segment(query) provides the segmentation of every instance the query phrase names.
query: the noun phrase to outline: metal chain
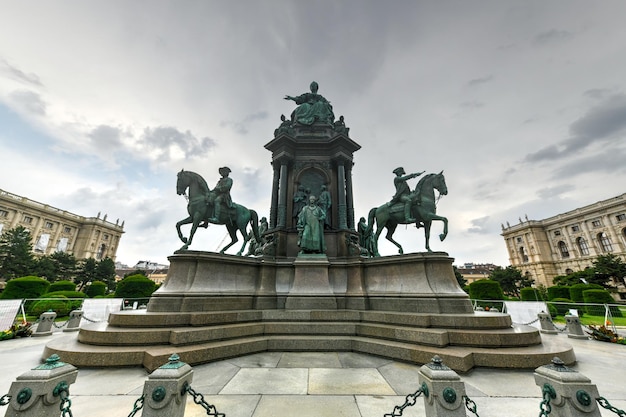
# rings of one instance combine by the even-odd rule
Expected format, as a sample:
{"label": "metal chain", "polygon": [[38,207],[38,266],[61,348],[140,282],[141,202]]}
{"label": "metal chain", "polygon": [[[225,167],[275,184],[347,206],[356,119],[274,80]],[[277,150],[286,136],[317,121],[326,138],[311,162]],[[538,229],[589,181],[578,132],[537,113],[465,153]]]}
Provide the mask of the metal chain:
{"label": "metal chain", "polygon": [[0,406],[4,406],[9,404],[12,397],[10,394],[6,394],[1,397],[0,398]]}
{"label": "metal chain", "polygon": [[89,318],[84,315],[81,318],[89,322],[94,323],[99,323],[105,321],[103,320],[93,320]]}
{"label": "metal chain", "polygon": [[60,405],[61,417],[73,417],[72,413],[70,409],[71,405],[71,400],[67,397],[69,397],[69,392],[65,389],[64,389],[59,392],[60,399],[61,397]]}
{"label": "metal chain", "polygon": [[529,322],[525,323],[515,323],[513,324],[520,325],[531,325],[537,322],[538,320],[539,322],[539,317],[537,317],[537,318]]}
{"label": "metal chain", "polygon": [[557,324],[553,322],[551,317],[549,317],[550,322],[552,323],[556,330],[560,331],[561,332],[565,332],[567,329],[567,325],[563,326],[565,327],[560,328]]}
{"label": "metal chain", "polygon": [[467,410],[474,414],[476,417],[480,417],[479,416],[477,412],[477,407],[476,403],[467,396],[463,396],[463,397]]}
{"label": "metal chain", "polygon": [[596,399],[596,400],[600,406],[615,413],[616,414],[621,417],[626,417],[626,412],[611,405],[608,400],[603,397],[600,397]]}
{"label": "metal chain", "polygon": [[540,412],[539,417],[546,417],[550,414],[552,409],[550,403],[551,399],[556,398],[556,393],[554,389],[551,385],[546,383],[543,387],[542,391],[542,395],[543,399],[540,404]]}
{"label": "metal chain", "polygon": [[128,417],[132,417],[135,416],[136,413],[143,408],[144,404],[145,394],[144,394],[136,400],[134,404],[133,409],[129,415]]}
{"label": "metal chain", "polygon": [[54,327],[60,329],[64,327],[68,324],[69,320],[64,322],[62,323],[64,324],[59,325],[55,324],[57,323],[53,321],[52,323]]}
{"label": "metal chain", "polygon": [[214,416],[225,417],[225,413],[219,413],[215,406],[209,404],[204,400],[204,396],[202,394],[195,392],[190,385],[186,385],[186,391],[190,393],[193,397],[194,402],[207,410],[206,414],[210,416]]}
{"label": "metal chain", "polygon": [[415,405],[417,399],[424,391],[422,385],[415,393],[407,395],[406,399],[404,404],[400,406],[395,406],[393,412],[384,415],[384,417],[397,417],[402,416],[403,410],[408,407]]}

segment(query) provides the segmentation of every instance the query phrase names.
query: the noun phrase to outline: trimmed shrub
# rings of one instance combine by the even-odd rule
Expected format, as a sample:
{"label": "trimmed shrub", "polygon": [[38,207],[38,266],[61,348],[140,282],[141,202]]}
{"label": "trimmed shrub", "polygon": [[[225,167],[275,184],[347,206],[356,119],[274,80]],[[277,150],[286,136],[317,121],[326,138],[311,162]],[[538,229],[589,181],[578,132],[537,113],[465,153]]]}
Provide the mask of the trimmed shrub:
{"label": "trimmed shrub", "polygon": [[46,299],[37,301],[33,303],[30,310],[30,314],[37,316],[40,316],[41,314],[50,310],[57,312],[57,317],[61,317],[69,315],[70,311],[72,311],[72,301],[68,300],[66,296],[60,295],[54,295]]}
{"label": "trimmed shrub", "polygon": [[555,298],[551,300],[550,306],[554,306],[557,312],[557,315],[564,315],[568,314],[570,309],[578,309],[579,307],[571,302],[572,300],[565,298]]}
{"label": "trimmed shrub", "polygon": [[81,308],[83,302],[82,299],[86,298],[86,294],[82,292],[74,291],[58,291],[54,292],[47,293],[42,295],[41,298],[55,298],[61,296],[73,300],[69,300],[70,311]]}
{"label": "trimmed shrub", "polygon": [[573,301],[579,303],[584,303],[583,291],[590,289],[603,289],[602,285],[594,284],[590,284],[580,283],[571,286],[569,290],[570,295],[569,298]]}
{"label": "trimmed shrub", "polygon": [[156,290],[156,284],[144,275],[136,274],[127,277],[118,282],[116,287],[115,294],[116,297],[129,298],[149,298],[152,293]]}
{"label": "trimmed shrub", "polygon": [[520,296],[522,301],[541,301],[540,295],[538,291],[534,288],[530,287],[525,287],[520,289]]}
{"label": "trimmed shrub", "polygon": [[554,318],[558,315],[558,311],[555,305],[549,303],[548,305],[548,309],[551,317]]}
{"label": "trimmed shrub", "polygon": [[48,292],[53,293],[51,292],[66,291],[75,291],[76,289],[76,284],[70,281],[64,280],[65,281],[60,281],[54,282],[49,286]]}
{"label": "trimmed shrub", "polygon": [[105,282],[99,281],[93,281],[87,288],[85,292],[88,297],[93,298],[99,296],[104,296],[106,293],[107,288],[107,284]]}
{"label": "trimmed shrub", "polygon": [[557,298],[567,299],[569,300],[570,295],[569,290],[570,286],[553,286],[547,288],[548,296],[548,300],[553,300]]}
{"label": "trimmed shrub", "polygon": [[[585,303],[594,304],[608,304],[615,303],[615,301],[608,291],[604,290],[596,289],[592,289],[583,291],[583,295]],[[618,306],[613,305],[609,306],[609,310],[614,317],[622,317],[622,314]],[[592,308],[597,313],[597,306],[586,306],[590,309]]]}
{"label": "trimmed shrub", "polygon": [[502,289],[500,285],[497,281],[486,279],[482,279],[472,282],[469,286],[469,294],[471,299],[482,300],[504,300],[504,295]]}
{"label": "trimmed shrub", "polygon": [[50,282],[44,279],[34,276],[27,276],[9,280],[6,284],[5,290],[0,295],[0,299],[7,299],[38,298],[43,294],[47,292],[50,286]]}

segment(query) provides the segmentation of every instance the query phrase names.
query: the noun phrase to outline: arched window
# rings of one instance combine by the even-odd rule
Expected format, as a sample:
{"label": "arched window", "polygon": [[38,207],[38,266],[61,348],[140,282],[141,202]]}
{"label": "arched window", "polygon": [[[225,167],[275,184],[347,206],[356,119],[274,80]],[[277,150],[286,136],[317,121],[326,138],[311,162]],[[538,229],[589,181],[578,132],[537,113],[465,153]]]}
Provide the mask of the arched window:
{"label": "arched window", "polygon": [[611,241],[609,237],[606,233],[602,232],[603,233],[598,234],[598,240],[603,251],[604,252],[612,252],[613,250]]}
{"label": "arched window", "polygon": [[567,246],[564,241],[559,241],[558,244],[559,250],[563,259],[569,258],[570,256]]}
{"label": "arched window", "polygon": [[519,250],[520,256],[522,260],[522,262],[526,262],[525,263],[529,261],[528,257],[525,252],[524,249],[524,247],[520,247]]}
{"label": "arched window", "polygon": [[583,237],[578,237],[580,238],[577,238],[576,242],[580,251],[581,255],[589,255],[589,249],[588,245],[586,241]]}
{"label": "arched window", "polygon": [[106,248],[105,244],[101,244],[99,248],[98,252],[96,256],[96,259],[101,259],[103,258],[105,254]]}
{"label": "arched window", "polygon": [[567,268],[565,271],[565,274],[568,275],[572,274],[574,272],[571,268]]}

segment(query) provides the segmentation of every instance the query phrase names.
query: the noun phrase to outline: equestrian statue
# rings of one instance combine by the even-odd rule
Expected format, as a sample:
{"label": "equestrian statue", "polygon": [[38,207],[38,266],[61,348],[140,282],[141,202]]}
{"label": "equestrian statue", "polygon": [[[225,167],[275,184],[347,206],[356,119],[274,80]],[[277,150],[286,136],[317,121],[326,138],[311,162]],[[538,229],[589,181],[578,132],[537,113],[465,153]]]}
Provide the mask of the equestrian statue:
{"label": "equestrian statue", "polygon": [[[232,179],[227,175],[232,171],[227,167],[221,167],[218,171],[222,177],[217,183],[215,188],[211,190],[203,177],[194,172],[181,170],[177,175],[177,195],[184,195],[188,200],[187,210],[189,214],[188,217],[176,223],[176,227],[179,237],[184,244],[180,250],[186,250],[191,244],[195,233],[198,227],[208,227],[209,223],[221,225],[225,225],[232,241],[219,252],[223,253],[238,241],[237,232],[238,230],[244,238],[244,244],[236,255],[241,255],[248,241],[253,235],[257,242],[260,242],[258,223],[258,216],[256,212],[241,205],[232,202],[230,195],[230,190],[232,186]],[[181,225],[192,224],[188,239],[182,235]],[[251,234],[246,230],[248,223],[252,228]],[[189,190],[188,196],[185,192]]]}
{"label": "equestrian statue", "polygon": [[448,222],[447,218],[436,214],[436,201],[434,190],[438,191],[440,195],[446,195],[448,191],[443,171],[437,174],[432,173],[422,177],[416,186],[415,190],[411,192],[406,182],[409,179],[415,178],[424,172],[405,175],[404,169],[400,167],[393,171],[396,176],[394,183],[396,187],[396,192],[391,201],[376,208],[372,208],[369,213],[367,230],[370,234],[376,223],[376,231],[373,237],[375,256],[380,256],[378,249],[378,240],[383,228],[387,228],[386,239],[393,243],[399,249],[399,253],[403,255],[403,247],[392,238],[398,224],[414,224],[418,228],[423,227],[425,234],[425,249],[431,253],[429,242],[432,221],[438,220],[443,222],[443,233],[439,235],[440,241],[444,240],[448,232]]}

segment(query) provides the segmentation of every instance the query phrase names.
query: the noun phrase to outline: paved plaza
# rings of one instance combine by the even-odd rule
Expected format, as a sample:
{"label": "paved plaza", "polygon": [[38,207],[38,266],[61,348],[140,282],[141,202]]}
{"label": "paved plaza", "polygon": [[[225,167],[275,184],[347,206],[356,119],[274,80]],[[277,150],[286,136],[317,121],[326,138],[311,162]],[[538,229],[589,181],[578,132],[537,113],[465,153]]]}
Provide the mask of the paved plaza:
{"label": "paved plaza", "polygon": [[[204,394],[206,401],[228,417],[381,417],[403,403],[406,395],[415,392],[419,386],[417,376],[420,367],[383,358],[348,352],[266,352],[195,366],[192,387],[196,392]],[[525,417],[536,416],[540,413],[541,390],[535,384],[532,370],[475,369],[460,377],[465,383],[467,394],[477,405],[477,412],[482,417]],[[77,381],[70,387],[71,409],[74,417],[102,417],[129,416],[149,374],[141,368],[101,369],[79,369]],[[589,340],[569,339],[566,334],[541,336],[545,338],[559,338],[573,345],[578,361],[572,368],[582,373],[598,386],[599,393],[618,409],[626,410],[626,346]],[[6,394],[16,377],[39,365],[44,345],[53,338],[68,337],[68,333],[55,333],[51,336],[0,341],[0,361],[3,365],[0,380],[0,394]],[[403,417],[424,416],[423,399],[419,398],[416,405],[403,410]],[[185,416],[193,417],[206,415],[206,411],[189,398]],[[603,409],[602,416],[615,416],[616,414]]]}

